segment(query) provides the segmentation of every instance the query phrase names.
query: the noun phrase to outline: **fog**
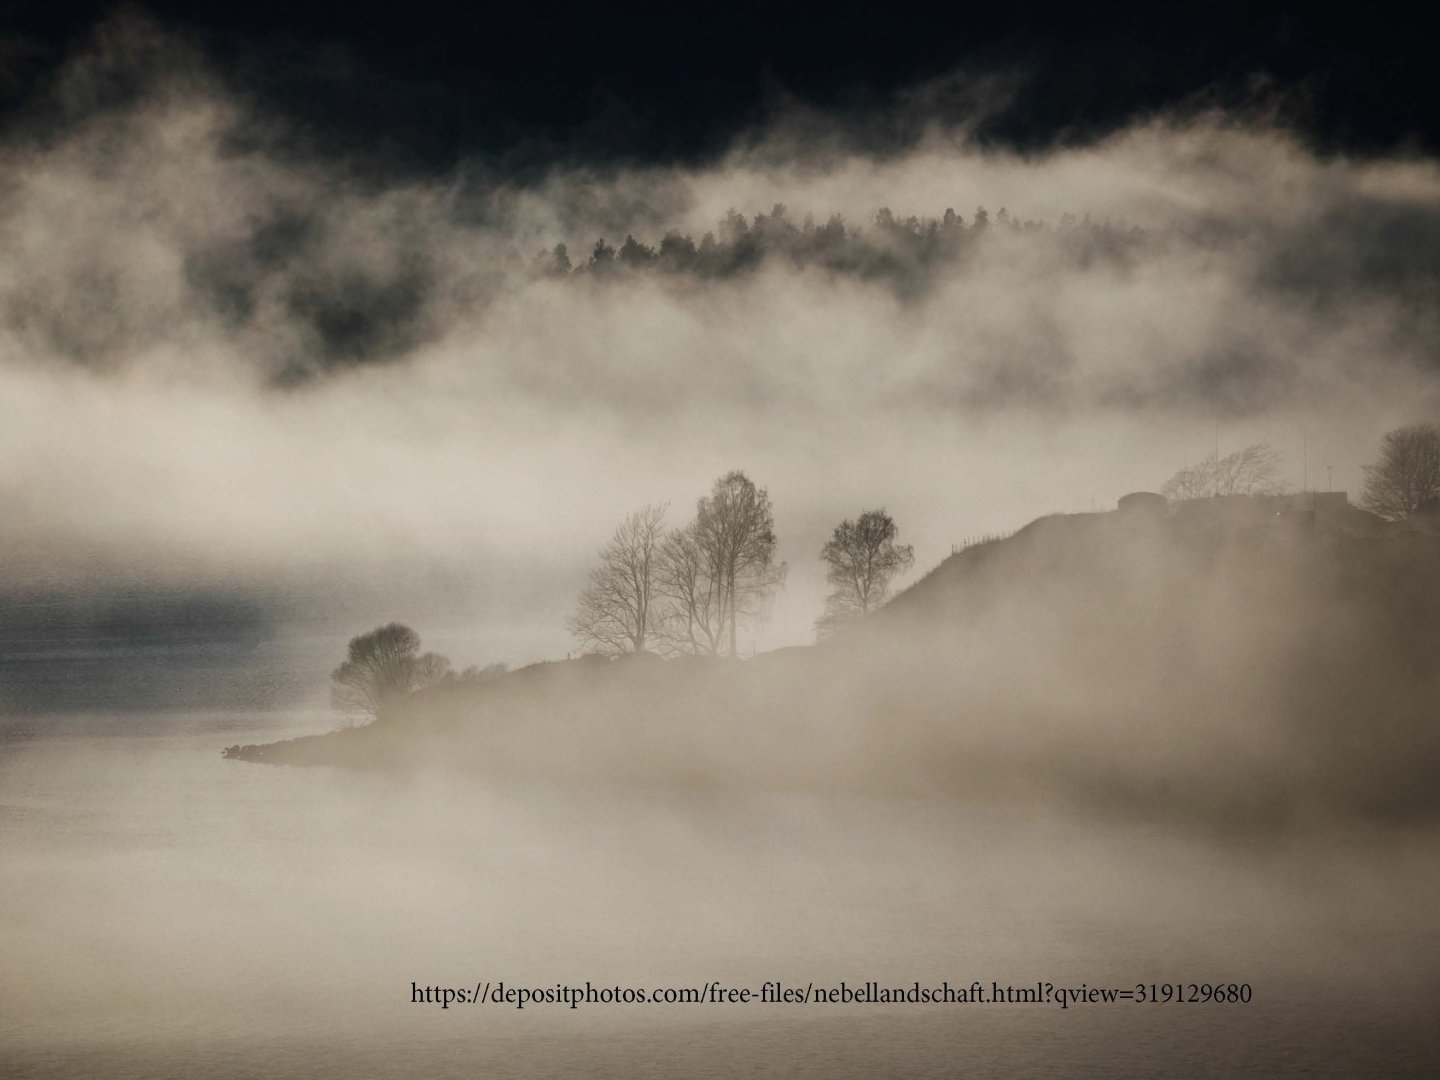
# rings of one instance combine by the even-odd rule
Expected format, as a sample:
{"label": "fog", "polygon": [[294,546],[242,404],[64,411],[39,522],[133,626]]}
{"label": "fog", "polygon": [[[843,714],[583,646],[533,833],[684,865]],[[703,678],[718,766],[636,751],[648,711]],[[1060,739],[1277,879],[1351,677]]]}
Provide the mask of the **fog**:
{"label": "fog", "polygon": [[[1152,519],[1109,511],[1209,454],[1266,442],[1281,452],[1286,487],[1359,493],[1386,430],[1440,414],[1440,163],[1426,156],[1325,154],[1262,109],[1159,112],[1098,139],[1020,153],[975,136],[1023,72],[918,85],[888,114],[826,116],[795,102],[694,166],[561,163],[540,174],[477,155],[442,174],[396,175],[316,147],[184,37],[129,11],[102,24],[0,134],[0,650],[0,1005],[5,1075],[733,1075],[935,1075],[958,1068],[1051,1075],[1430,1075],[1440,1054],[1429,1020],[1440,952],[1434,922],[1439,594],[1431,536],[1353,513],[1306,533],[1287,509],[1233,522],[1219,509]],[[769,490],[786,581],[766,619],[741,627],[739,661],[581,658],[565,626],[602,543],[641,504],[668,503],[673,526],[732,468]],[[1254,1006],[1037,1008],[449,1009],[411,1003],[411,986],[586,982],[648,987],[762,983],[1253,983]],[[400,619],[456,663],[521,667],[505,679],[432,686],[371,726],[338,730],[326,685],[352,634]],[[819,552],[838,521],[884,506],[916,556],[897,600],[853,632],[807,650],[828,589]]]}
{"label": "fog", "polygon": [[[1428,1008],[1436,936],[1427,899],[1437,883],[1433,840],[1400,832],[1212,839],[1138,821],[1123,825],[1022,810],[990,799],[832,798],[796,793],[579,792],[555,786],[236,765],[213,754],[216,739],[286,733],[261,716],[169,718],[119,735],[75,724],[0,757],[8,818],[0,991],[10,1020],[0,1042],[9,1075],[384,1076],[419,1065],[439,1076],[472,1075],[478,1067],[515,1075],[730,1075],[738,1064],[760,1075],[924,1075],[950,1067],[1052,1069],[1061,1061],[1124,1076],[1149,1076],[1157,1062],[1181,1074],[1424,1075],[1437,1054]],[[411,1004],[411,983],[645,986],[834,982],[1120,985],[1192,978],[1252,983],[1251,1006],[773,1006],[451,1006]]]}
{"label": "fog", "polygon": [[[1285,452],[1288,482],[1352,491],[1386,427],[1435,412],[1438,170],[1431,159],[1319,157],[1283,128],[1209,112],[1155,117],[1094,144],[1023,156],[970,143],[965,130],[907,120],[915,135],[879,156],[820,123],[780,120],[702,168],[563,168],[523,183],[481,160],[435,178],[382,182],[300,147],[178,38],[134,17],[109,22],[4,141],[1,229],[10,258],[0,279],[0,470],[5,590],[49,594],[125,586],[207,591],[220,581],[314,602],[359,623],[342,597],[369,593],[362,617],[402,615],[445,635],[465,631],[474,660],[529,661],[567,651],[563,622],[594,551],[624,513],[646,501],[670,501],[678,522],[719,473],[740,466],[772,492],[789,583],[756,647],[805,642],[824,590],[815,555],[836,520],[884,504],[927,568],[967,537],[1014,528],[1043,513],[1106,507],[1211,451],[1265,440]],[[853,272],[772,259],[721,276],[648,272],[546,277],[531,270],[536,253],[563,242],[579,265],[599,238],[655,244],[672,228],[701,239],[732,207],[749,220],[783,202],[791,222],[839,214],[883,252],[876,211],[938,219],[951,206],[969,224],[980,205],[1045,229],[989,229],[953,260]],[[1062,230],[1066,213],[1106,231]]]}

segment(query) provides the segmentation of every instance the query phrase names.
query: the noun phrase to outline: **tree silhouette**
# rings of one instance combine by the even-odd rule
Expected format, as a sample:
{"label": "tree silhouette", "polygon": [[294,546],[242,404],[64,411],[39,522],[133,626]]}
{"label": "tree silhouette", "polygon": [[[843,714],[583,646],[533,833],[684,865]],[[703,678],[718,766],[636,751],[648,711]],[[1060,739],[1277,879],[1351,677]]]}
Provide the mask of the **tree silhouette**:
{"label": "tree silhouette", "polygon": [[826,637],[845,622],[863,616],[884,602],[893,578],[914,564],[913,548],[909,545],[898,545],[894,542],[899,530],[884,509],[864,511],[856,521],[844,520],[836,527],[831,538],[823,547],[821,557],[828,567],[827,580],[835,589],[827,598],[825,612],[816,623],[817,636]]}
{"label": "tree silhouette", "polygon": [[1161,492],[1173,500],[1188,500],[1215,496],[1280,494],[1285,487],[1280,479],[1281,455],[1267,444],[1253,444],[1223,457],[1211,454],[1197,463],[1180,469],[1166,481]]}
{"label": "tree silhouette", "polygon": [[596,242],[587,264],[588,269],[595,272],[604,272],[613,268],[616,257],[616,250],[602,238]]}
{"label": "tree silhouette", "polygon": [[728,655],[737,656],[737,627],[741,616],[756,616],[766,609],[786,570],[773,562],[776,542],[771,505],[767,490],[757,487],[742,471],[735,470],[716,481],[709,496],[699,501],[694,533],[720,587],[721,616],[728,629]]}
{"label": "tree silhouette", "polygon": [[1389,519],[1399,519],[1440,500],[1440,424],[1420,423],[1391,430],[1382,438],[1380,461],[1364,467],[1365,486],[1361,504],[1364,508]]}
{"label": "tree silhouette", "polygon": [[648,505],[628,516],[601,550],[599,565],[591,572],[589,582],[581,593],[576,613],[568,621],[569,630],[586,646],[600,653],[613,654],[645,651],[658,629],[659,616],[657,591],[666,504]]}
{"label": "tree silhouette", "polygon": [[697,250],[692,238],[672,231],[665,234],[660,243],[657,259],[659,265],[672,272],[681,272],[693,269],[697,255]]}
{"label": "tree silhouette", "polygon": [[664,540],[658,578],[659,588],[666,601],[659,629],[665,651],[703,655],[719,655],[724,642],[725,610],[722,601],[723,589],[716,569],[701,543],[695,522],[671,533]]}
{"label": "tree silhouette", "polygon": [[420,638],[412,628],[396,622],[350,639],[348,646],[348,658],[332,672],[332,705],[343,710],[366,714],[373,718],[381,718],[395,701],[414,690],[446,678],[451,672],[449,660],[434,652],[419,654]]}
{"label": "tree silhouette", "polygon": [[764,614],[785,575],[786,566],[774,562],[776,539],[769,495],[737,469],[716,481],[709,495],[698,501],[696,518],[684,528],[670,535],[664,543],[660,582],[668,604],[663,629],[667,650],[713,655],[737,655],[737,633],[740,620]]}
{"label": "tree silhouette", "polygon": [[620,248],[616,257],[621,264],[632,269],[642,269],[656,260],[656,254],[652,249],[636,240],[633,235],[627,234],[625,242]]}
{"label": "tree silhouette", "polygon": [[653,245],[629,232],[618,249],[603,238],[596,241],[588,256],[572,257],[564,243],[534,255],[527,268],[530,279],[610,277],[623,268],[629,275],[650,273],[685,274],[707,279],[722,279],[748,274],[777,259],[799,269],[816,266],[830,273],[886,282],[901,295],[916,295],[930,285],[937,271],[964,258],[975,240],[988,229],[1016,233],[1051,233],[1065,240],[1057,250],[1084,268],[1099,260],[1125,261],[1130,251],[1148,240],[1143,230],[1064,214],[1056,227],[1015,217],[1003,208],[993,217],[979,207],[970,226],[950,207],[939,217],[899,216],[887,206],[876,210],[871,229],[848,228],[840,214],[832,214],[822,226],[809,211],[798,226],[784,203],[748,218],[733,207],[699,242],[675,229],[665,232]]}

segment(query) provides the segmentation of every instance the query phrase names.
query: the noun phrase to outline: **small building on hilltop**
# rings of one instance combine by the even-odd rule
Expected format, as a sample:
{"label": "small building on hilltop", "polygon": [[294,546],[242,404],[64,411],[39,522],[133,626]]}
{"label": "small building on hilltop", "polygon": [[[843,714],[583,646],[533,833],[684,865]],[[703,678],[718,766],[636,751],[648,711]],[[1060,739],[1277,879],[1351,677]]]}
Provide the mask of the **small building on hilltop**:
{"label": "small building on hilltop", "polygon": [[1386,530],[1388,524],[1377,516],[1350,504],[1346,492],[1307,492],[1267,495],[1225,495],[1181,501],[1173,505],[1174,520],[1188,527],[1205,528],[1220,526],[1262,526],[1271,522],[1295,529],[1321,528],[1326,531],[1361,536],[1378,536]]}
{"label": "small building on hilltop", "polygon": [[1131,516],[1161,517],[1169,514],[1169,501],[1161,494],[1141,491],[1128,494],[1121,497],[1118,502],[1118,510],[1122,515]]}

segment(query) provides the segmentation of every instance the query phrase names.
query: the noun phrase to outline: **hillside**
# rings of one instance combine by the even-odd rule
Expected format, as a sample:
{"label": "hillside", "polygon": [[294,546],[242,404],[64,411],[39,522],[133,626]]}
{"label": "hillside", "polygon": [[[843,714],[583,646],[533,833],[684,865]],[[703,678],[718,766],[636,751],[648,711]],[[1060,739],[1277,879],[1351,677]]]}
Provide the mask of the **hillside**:
{"label": "hillside", "polygon": [[442,685],[412,696],[404,711],[367,727],[262,747],[233,748],[226,754],[251,761],[411,769],[435,766],[573,782],[902,791],[1053,801],[1239,823],[1279,823],[1313,815],[1427,815],[1439,808],[1440,748],[1440,536],[1422,523],[1388,525],[1345,504],[1343,497],[1306,508],[1259,500],[1203,500],[1167,513],[1144,509],[1042,518],[1010,537],[957,552],[871,618],[820,646],[776,651],[745,662],[641,657],[539,664],[479,686]]}

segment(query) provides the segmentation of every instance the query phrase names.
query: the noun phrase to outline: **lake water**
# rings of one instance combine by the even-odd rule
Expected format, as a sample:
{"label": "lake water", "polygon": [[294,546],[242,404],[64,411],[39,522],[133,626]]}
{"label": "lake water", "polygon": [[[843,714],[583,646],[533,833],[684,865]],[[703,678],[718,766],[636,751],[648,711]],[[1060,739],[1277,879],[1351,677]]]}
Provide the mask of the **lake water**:
{"label": "lake water", "polygon": [[[222,746],[328,729],[334,719],[322,710],[289,707],[258,713],[175,710],[8,716],[0,725],[0,1076],[13,1077],[317,1077],[1038,1076],[1435,1076],[1440,1069],[1440,929],[1434,914],[1440,859],[1434,830],[1374,829],[1232,840],[1127,823],[947,800],[589,791],[258,766],[221,760]],[[466,987],[502,980],[511,987],[590,983],[639,987],[785,984],[1064,984],[1128,988],[1151,982],[1250,983],[1250,1005],[746,1005],[436,1006],[411,1004],[411,983]]]}

